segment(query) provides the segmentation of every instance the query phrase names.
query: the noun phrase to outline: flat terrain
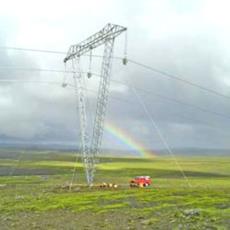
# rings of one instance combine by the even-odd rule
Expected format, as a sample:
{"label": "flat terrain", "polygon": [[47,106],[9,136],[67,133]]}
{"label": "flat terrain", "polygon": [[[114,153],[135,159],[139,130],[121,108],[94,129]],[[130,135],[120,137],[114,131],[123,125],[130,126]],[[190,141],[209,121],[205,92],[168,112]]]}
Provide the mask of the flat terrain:
{"label": "flat terrain", "polygon": [[[73,153],[25,151],[2,149],[0,153],[0,230],[11,229],[141,229],[230,229],[230,157],[222,156],[216,157],[210,156],[176,157],[188,180],[183,177],[174,160],[169,157],[156,157],[152,159],[120,158],[105,157],[100,159],[96,174],[96,183],[109,182],[119,184],[118,189],[101,189],[96,187],[88,188],[84,186],[85,180],[82,166],[79,159],[77,164],[74,163],[76,158]],[[138,175],[150,175],[154,181],[150,188],[129,188],[128,183],[131,178]],[[76,174],[71,192],[67,187],[72,178],[74,166],[76,166]]]}

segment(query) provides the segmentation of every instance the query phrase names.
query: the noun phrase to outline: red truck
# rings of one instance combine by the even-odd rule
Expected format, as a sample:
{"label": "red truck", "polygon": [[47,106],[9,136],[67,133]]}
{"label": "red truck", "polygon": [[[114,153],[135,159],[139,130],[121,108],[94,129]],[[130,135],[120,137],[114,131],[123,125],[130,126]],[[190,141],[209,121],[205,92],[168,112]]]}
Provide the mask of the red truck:
{"label": "red truck", "polygon": [[130,187],[146,187],[150,186],[152,182],[150,176],[138,176],[136,177],[130,181]]}

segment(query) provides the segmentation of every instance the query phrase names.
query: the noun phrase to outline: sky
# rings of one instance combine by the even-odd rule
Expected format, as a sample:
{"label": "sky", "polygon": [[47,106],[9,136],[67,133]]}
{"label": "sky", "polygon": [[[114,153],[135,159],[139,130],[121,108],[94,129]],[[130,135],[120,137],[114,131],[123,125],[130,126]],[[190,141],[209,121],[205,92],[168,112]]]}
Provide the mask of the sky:
{"label": "sky", "polygon": [[[0,143],[15,143],[34,142],[42,144],[57,144],[70,146],[79,144],[79,121],[77,100],[75,91],[72,86],[73,79],[71,74],[66,74],[67,88],[60,87],[64,77],[64,73],[59,73],[40,71],[26,71],[30,69],[53,69],[64,70],[63,60],[66,54],[54,54],[38,52],[29,52],[5,49],[1,47],[13,47],[60,51],[67,52],[70,45],[76,44],[102,28],[109,22],[127,27],[127,46],[128,58],[219,92],[230,97],[230,67],[229,63],[230,55],[230,16],[229,11],[230,3],[226,0],[164,0],[126,1],[116,0],[80,1],[76,0],[54,1],[49,0],[31,1],[27,0],[15,1],[10,0],[1,2],[0,16]],[[131,138],[142,144],[147,149],[161,149],[165,147],[152,121],[154,121],[167,143],[173,148],[230,148],[229,138],[230,98],[222,97],[166,77],[160,74],[141,67],[130,62],[125,67],[120,60],[114,59],[111,75],[110,95],[107,109],[106,122],[111,123],[123,130]],[[90,136],[95,109],[96,97],[95,91],[98,87],[98,76],[86,79],[87,95],[87,113],[89,125],[88,131]],[[103,148],[109,148],[128,149],[129,147],[105,131],[103,138]],[[121,35],[115,40],[114,56],[124,57],[125,36]],[[101,58],[93,58],[91,71],[100,75]],[[83,72],[87,72],[89,68],[89,57],[82,57],[81,68]],[[92,52],[101,55],[103,51],[102,47]],[[137,95],[127,84],[137,88]],[[120,84],[113,81],[120,81],[125,84]],[[147,110],[147,114],[143,107],[143,103]],[[142,105],[138,100],[137,96],[140,98]],[[47,81],[54,83],[49,85]]]}

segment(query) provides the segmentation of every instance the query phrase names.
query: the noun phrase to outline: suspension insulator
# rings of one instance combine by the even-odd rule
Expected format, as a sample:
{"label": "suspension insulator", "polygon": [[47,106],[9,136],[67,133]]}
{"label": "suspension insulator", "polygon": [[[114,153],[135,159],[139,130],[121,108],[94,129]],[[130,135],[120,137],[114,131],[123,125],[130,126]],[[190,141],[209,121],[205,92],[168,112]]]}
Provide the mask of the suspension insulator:
{"label": "suspension insulator", "polygon": [[67,87],[67,83],[62,83],[62,87],[64,88]]}
{"label": "suspension insulator", "polygon": [[122,59],[122,61],[123,65],[127,65],[128,60],[127,59],[126,57]]}
{"label": "suspension insulator", "polygon": [[92,77],[92,73],[90,72],[88,72],[87,75],[88,78],[91,78]]}

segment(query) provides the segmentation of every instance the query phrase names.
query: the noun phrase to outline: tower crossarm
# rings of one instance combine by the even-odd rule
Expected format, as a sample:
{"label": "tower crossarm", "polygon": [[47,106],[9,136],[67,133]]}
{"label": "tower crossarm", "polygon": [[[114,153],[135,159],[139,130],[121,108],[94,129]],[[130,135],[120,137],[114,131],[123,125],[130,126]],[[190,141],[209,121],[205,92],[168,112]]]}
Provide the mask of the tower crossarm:
{"label": "tower crossarm", "polygon": [[73,59],[75,57],[79,57],[84,54],[97,47],[104,44],[107,40],[112,39],[116,37],[122,33],[122,32],[127,30],[127,28],[122,26],[108,23],[103,29],[89,37],[85,40],[81,42],[76,45],[71,45],[68,51],[67,55],[64,60],[65,63],[69,60]]}

